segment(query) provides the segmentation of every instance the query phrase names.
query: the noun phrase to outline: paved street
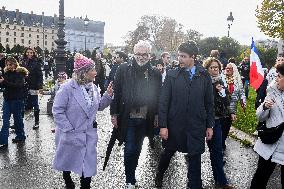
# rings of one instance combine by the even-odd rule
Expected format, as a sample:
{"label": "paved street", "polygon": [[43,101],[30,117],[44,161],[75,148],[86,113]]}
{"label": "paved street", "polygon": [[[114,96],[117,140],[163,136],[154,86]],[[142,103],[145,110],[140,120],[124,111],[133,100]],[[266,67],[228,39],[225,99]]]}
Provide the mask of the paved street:
{"label": "paved street", "polygon": [[[0,152],[0,189],[37,189],[64,188],[63,181],[61,177],[61,173],[54,171],[51,166],[55,148],[54,145],[54,134],[49,130],[54,126],[52,117],[46,115],[46,103],[48,96],[44,96],[41,100],[40,130],[36,131],[32,130],[33,116],[27,116],[25,120],[25,125],[27,137],[26,143],[22,145],[11,144],[11,139],[15,136],[12,132],[9,141],[9,146],[8,150]],[[109,139],[112,128],[110,121],[109,111],[108,109],[98,114],[99,141],[98,146],[98,175],[92,179],[92,188],[100,189],[109,188],[121,189],[124,185],[123,146],[119,147],[116,143],[108,165],[106,171],[102,171],[102,166],[107,143]],[[226,163],[225,168],[229,180],[239,189],[249,188],[248,187],[256,167],[257,160],[257,156],[251,148],[244,148],[236,141],[229,139],[227,145],[227,150],[225,156]],[[161,148],[158,142],[155,150],[151,149],[148,145],[148,140],[145,140],[139,162],[137,173],[139,188],[154,188],[154,179],[157,162]],[[164,180],[165,189],[184,188],[186,181],[186,166],[183,154],[178,152],[172,161]],[[208,149],[202,158],[202,175],[204,188],[213,189],[213,178],[210,163]],[[281,189],[279,168],[278,166],[270,181],[268,189]],[[79,186],[79,177],[74,175],[77,187]]]}

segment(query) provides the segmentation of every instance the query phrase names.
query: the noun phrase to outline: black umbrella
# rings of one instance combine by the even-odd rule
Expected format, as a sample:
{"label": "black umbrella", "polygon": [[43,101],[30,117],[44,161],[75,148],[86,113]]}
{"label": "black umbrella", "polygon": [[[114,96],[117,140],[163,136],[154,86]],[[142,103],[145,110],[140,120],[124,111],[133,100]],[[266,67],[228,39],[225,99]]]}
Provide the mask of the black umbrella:
{"label": "black umbrella", "polygon": [[[113,129],[110,140],[109,141],[107,148],[105,159],[103,167],[103,171],[104,171],[108,162],[110,155],[112,151],[112,149],[114,145],[116,140],[117,140],[118,134],[118,130],[117,128],[113,128]],[[119,143],[120,146],[123,143]]]}

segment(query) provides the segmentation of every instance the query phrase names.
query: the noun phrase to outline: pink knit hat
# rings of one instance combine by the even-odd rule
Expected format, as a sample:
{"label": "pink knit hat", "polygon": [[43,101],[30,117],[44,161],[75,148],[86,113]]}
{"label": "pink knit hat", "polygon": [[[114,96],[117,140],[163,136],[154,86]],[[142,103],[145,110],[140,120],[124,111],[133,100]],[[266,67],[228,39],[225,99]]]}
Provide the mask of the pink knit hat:
{"label": "pink knit hat", "polygon": [[90,59],[79,53],[76,53],[74,57],[74,72],[77,72],[85,70],[88,71],[88,69],[95,67],[95,66],[94,62]]}

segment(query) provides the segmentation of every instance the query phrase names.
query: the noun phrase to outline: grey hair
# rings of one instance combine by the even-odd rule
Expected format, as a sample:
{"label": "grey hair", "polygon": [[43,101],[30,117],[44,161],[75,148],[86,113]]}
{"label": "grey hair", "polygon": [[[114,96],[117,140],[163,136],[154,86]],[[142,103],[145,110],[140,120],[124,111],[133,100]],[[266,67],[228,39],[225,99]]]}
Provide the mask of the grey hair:
{"label": "grey hair", "polygon": [[138,48],[146,48],[149,52],[150,54],[152,46],[151,45],[148,41],[139,40],[137,44],[136,43],[133,50],[135,54],[135,52],[136,52]]}

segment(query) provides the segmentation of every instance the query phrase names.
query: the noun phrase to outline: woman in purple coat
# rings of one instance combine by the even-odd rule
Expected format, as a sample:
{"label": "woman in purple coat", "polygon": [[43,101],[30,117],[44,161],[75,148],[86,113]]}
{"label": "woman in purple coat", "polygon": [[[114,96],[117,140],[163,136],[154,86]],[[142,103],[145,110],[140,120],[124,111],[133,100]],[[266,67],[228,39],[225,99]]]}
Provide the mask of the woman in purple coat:
{"label": "woman in purple coat", "polygon": [[96,74],[95,65],[93,61],[78,53],[74,56],[74,77],[62,85],[56,94],[53,106],[53,114],[56,126],[56,137],[55,135],[56,151],[53,166],[57,171],[63,171],[63,178],[68,189],[74,189],[75,185],[70,175],[71,171],[81,176],[80,177],[81,188],[86,189],[90,188],[91,177],[97,174],[97,152],[96,148],[98,139],[97,131],[96,116],[97,111],[103,110],[105,108],[111,103],[113,91],[111,82],[107,90],[101,98],[98,88],[93,84]]}

